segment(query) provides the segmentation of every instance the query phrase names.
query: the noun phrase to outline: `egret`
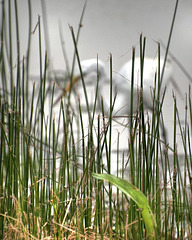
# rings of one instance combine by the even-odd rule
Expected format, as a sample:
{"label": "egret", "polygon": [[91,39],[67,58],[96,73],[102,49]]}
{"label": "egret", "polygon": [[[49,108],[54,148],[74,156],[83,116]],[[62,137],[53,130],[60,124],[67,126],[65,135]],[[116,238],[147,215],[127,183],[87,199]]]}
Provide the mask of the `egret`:
{"label": "egret", "polygon": [[[113,116],[119,116],[130,115],[131,111],[131,88],[132,66],[132,62],[131,60],[124,64],[118,73],[116,73],[113,79],[113,91],[116,98],[113,110]],[[93,78],[86,77],[93,72],[99,75],[99,80],[98,91],[100,96],[103,96],[103,100],[105,111],[109,110],[110,106],[109,101],[106,101],[106,88],[103,86],[108,82],[109,84],[109,78],[106,73],[105,68],[105,63],[98,59],[89,59],[81,62],[81,67],[83,76],[86,76],[85,80],[86,82],[93,81]],[[143,98],[143,102],[144,110],[148,110],[152,111],[153,107],[153,90],[155,87],[155,75],[158,70],[158,60],[151,58],[144,58],[143,83],[143,92],[142,90]],[[139,109],[141,89],[140,88],[140,77],[141,73],[140,66],[140,58],[135,58],[134,65],[134,75],[133,98],[133,113],[136,113]],[[163,80],[161,86],[160,94],[171,78],[172,72],[172,67],[171,63],[168,59],[165,66]],[[79,73],[73,77],[72,82],[72,87],[76,86],[75,85],[81,77]],[[64,90],[65,94],[69,91],[71,87],[71,83],[68,83]],[[160,72],[162,72],[163,65],[164,59],[160,57]]]}

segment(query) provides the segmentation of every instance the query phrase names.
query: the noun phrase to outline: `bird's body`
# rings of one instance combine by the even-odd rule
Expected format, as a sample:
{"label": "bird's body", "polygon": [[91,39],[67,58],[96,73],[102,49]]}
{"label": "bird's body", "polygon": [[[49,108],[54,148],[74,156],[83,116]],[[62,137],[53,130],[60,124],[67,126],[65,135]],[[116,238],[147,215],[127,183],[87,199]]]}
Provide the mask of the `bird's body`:
{"label": "bird's body", "polygon": [[[124,64],[118,73],[116,73],[113,79],[113,91],[116,97],[115,103],[113,111],[113,115],[119,116],[126,115],[130,115],[131,109],[131,90],[132,68],[132,61],[128,61],[128,62]],[[158,71],[158,61],[151,58],[145,58],[144,62],[143,81],[143,104],[145,110],[152,110],[153,106],[153,90],[155,86],[155,75]],[[109,108],[109,100],[107,101],[105,100],[106,96],[106,87],[104,90],[104,83],[105,85],[107,80],[109,84],[109,78],[106,73],[105,68],[105,64],[103,61],[95,59],[89,59],[81,62],[81,66],[83,75],[86,76],[93,72],[98,73],[99,77],[99,93],[103,98],[106,113]],[[134,74],[133,97],[133,112],[137,112],[139,108],[141,90],[140,85],[141,80],[140,59],[136,58],[134,62]],[[169,61],[166,62],[163,80],[161,86],[161,90],[163,89],[170,78],[172,73],[172,69],[171,65]],[[161,58],[160,63],[160,72],[161,74],[163,63],[163,58]],[[80,77],[79,73],[74,79],[75,79],[72,83],[76,83]],[[71,88],[69,83],[66,88],[66,92]],[[89,82],[89,77],[86,78]]]}
{"label": "bird's body", "polygon": [[[140,96],[142,92],[143,96],[143,104],[145,110],[153,110],[153,91],[155,87],[155,74],[158,74],[158,63],[157,59],[147,58],[144,59],[143,82],[143,87],[141,92],[141,77],[140,58],[136,58],[134,62],[134,75],[133,98],[133,112],[136,112],[139,108],[140,100]],[[128,61],[128,62],[124,64],[118,73],[115,80],[117,88],[117,92],[121,93],[123,102],[128,102],[123,112],[129,114],[131,110],[130,111],[131,95],[131,90],[132,68],[132,61]],[[161,85],[161,89],[160,94],[164,90],[165,86],[171,77],[172,71],[172,66],[168,60],[165,67],[165,72],[163,80]],[[160,74],[162,70],[164,60],[162,57],[160,60]],[[156,84],[159,78],[156,77]],[[157,92],[157,85],[156,87],[156,94]]]}

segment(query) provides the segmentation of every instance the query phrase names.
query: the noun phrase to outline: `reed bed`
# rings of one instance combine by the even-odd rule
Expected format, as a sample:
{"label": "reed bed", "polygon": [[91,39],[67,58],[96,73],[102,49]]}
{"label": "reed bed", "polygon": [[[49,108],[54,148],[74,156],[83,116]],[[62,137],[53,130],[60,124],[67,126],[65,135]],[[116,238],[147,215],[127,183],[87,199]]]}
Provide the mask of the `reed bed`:
{"label": "reed bed", "polygon": [[[155,79],[156,87],[154,91],[153,111],[148,122],[141,97],[140,109],[137,114],[132,112],[126,119],[127,124],[123,125],[127,133],[127,148],[122,150],[120,144],[121,133],[117,133],[115,151],[113,142],[114,124],[118,124],[113,117],[113,105],[116,99],[112,98],[113,76],[112,63],[113,59],[111,54],[109,62],[110,82],[110,112],[107,117],[101,100],[100,110],[98,110],[98,91],[99,75],[96,76],[95,97],[90,101],[83,75],[82,79],[85,102],[83,106],[81,100],[72,90],[55,105],[58,94],[56,90],[58,83],[57,75],[52,72],[46,52],[42,50],[41,18],[39,17],[35,31],[39,39],[39,65],[40,72],[36,83],[32,82],[30,77],[31,41],[31,7],[32,1],[28,0],[29,27],[26,57],[20,55],[20,44],[17,0],[12,5],[10,0],[6,9],[2,0],[2,19],[0,61],[0,239],[145,239],[146,235],[145,227],[140,211],[135,203],[119,190],[93,177],[92,173],[103,173],[114,174],[114,167],[116,176],[127,180],[140,189],[147,198],[157,223],[156,239],[191,239],[192,225],[192,203],[191,198],[192,184],[191,179],[192,157],[191,148],[192,126],[192,114],[191,91],[190,87],[186,97],[185,122],[181,123],[180,116],[177,106],[177,99],[173,95],[174,123],[174,131],[173,148],[170,148],[165,139],[159,123],[164,126],[162,110],[164,95],[160,95],[161,71],[157,72]],[[71,26],[70,28],[74,45],[74,59],[81,70],[81,63],[77,45],[79,36],[79,31],[76,36]],[[146,39],[141,35],[139,50],[142,67],[144,63]],[[183,156],[177,155],[177,146],[178,134],[182,139]],[[14,66],[13,48],[17,50],[17,67]],[[73,67],[64,78],[71,80],[73,76]],[[15,25],[12,24],[11,6],[15,12]],[[160,45],[157,46],[159,60],[160,58]],[[132,59],[134,64],[135,49],[133,49]],[[14,27],[16,36],[12,36]],[[142,83],[142,70],[141,72],[141,87]],[[83,18],[83,10],[80,26]]]}

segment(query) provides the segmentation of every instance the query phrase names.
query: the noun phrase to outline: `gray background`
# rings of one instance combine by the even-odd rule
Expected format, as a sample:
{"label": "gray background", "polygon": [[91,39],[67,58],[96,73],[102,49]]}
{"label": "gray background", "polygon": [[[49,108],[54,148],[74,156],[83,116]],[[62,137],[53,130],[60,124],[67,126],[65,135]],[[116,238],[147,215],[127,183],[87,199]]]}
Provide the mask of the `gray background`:
{"label": "gray background", "polygon": [[[132,46],[136,46],[136,54],[139,55],[139,38],[141,31],[147,39],[146,54],[147,57],[154,57],[157,53],[157,41],[161,40],[166,44],[167,42],[173,14],[176,0],[93,0],[88,0],[86,8],[78,46],[81,59],[96,58],[97,53],[100,59],[106,61],[106,70],[108,71],[109,67],[108,58],[110,53],[112,53],[113,59],[113,70],[117,72],[123,63],[131,59],[132,50]],[[61,69],[65,70],[66,66],[63,57],[59,33],[59,21],[61,23],[67,54],[71,63],[74,49],[69,24],[73,27],[76,33],[84,4],[84,0],[46,0],[47,15],[47,19],[49,42],[50,47],[49,52],[49,57],[55,70]],[[192,0],[182,0],[179,4],[171,43],[170,50],[192,76]],[[19,0],[18,3],[20,28],[21,50],[21,56],[26,54],[28,27],[28,13],[26,0]],[[185,105],[184,100],[185,94],[188,90],[189,81],[179,67],[173,61],[173,76],[179,85],[183,95],[183,98],[178,97],[178,105],[181,119],[184,119],[184,113]],[[172,92],[173,86],[169,85],[164,105],[165,124],[169,130],[169,138],[170,146],[173,139],[172,133],[173,121],[173,105]],[[30,70],[32,75],[39,75],[38,30],[32,36],[32,47],[31,66]],[[37,0],[32,1],[32,21],[33,30],[38,20],[38,15],[42,16],[42,8],[41,1]],[[178,136],[178,146],[180,149],[180,141]],[[163,47],[160,53],[164,54]],[[14,21],[14,12],[12,16]],[[14,61],[16,62],[16,53]]]}

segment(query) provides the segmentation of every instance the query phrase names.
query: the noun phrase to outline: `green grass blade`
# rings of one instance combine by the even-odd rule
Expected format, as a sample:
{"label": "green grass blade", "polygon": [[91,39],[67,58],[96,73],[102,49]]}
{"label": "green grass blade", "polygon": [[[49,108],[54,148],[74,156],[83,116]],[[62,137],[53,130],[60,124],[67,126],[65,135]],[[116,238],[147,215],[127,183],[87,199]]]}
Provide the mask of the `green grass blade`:
{"label": "green grass blade", "polygon": [[144,220],[147,231],[148,239],[154,239],[157,226],[156,221],[148,203],[148,201],[145,195],[138,189],[133,185],[124,179],[119,178],[108,174],[92,174],[95,178],[108,181],[113,184],[117,187],[124,193],[130,197],[138,206],[141,211],[143,219]]}

